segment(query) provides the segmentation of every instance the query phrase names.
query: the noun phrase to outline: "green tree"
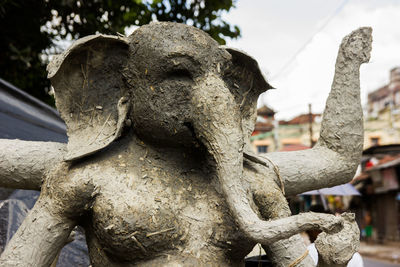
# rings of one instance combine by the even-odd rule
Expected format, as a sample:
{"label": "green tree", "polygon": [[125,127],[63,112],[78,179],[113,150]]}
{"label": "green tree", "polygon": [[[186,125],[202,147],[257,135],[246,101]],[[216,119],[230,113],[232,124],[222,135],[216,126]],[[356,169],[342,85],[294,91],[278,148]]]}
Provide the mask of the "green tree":
{"label": "green tree", "polygon": [[4,79],[40,99],[50,104],[54,104],[54,99],[45,92],[50,88],[50,83],[46,76],[46,67],[49,55],[62,52],[58,44],[60,40],[74,40],[87,35],[97,33],[111,34],[124,33],[125,27],[132,25],[138,26],[149,23],[153,20],[164,21],[172,21],[190,24],[205,31],[221,44],[225,44],[225,38],[238,38],[240,34],[239,27],[231,25],[220,17],[224,12],[228,12],[234,5],[235,0],[155,0],[151,1],[141,0],[77,0],[0,0],[0,78]]}

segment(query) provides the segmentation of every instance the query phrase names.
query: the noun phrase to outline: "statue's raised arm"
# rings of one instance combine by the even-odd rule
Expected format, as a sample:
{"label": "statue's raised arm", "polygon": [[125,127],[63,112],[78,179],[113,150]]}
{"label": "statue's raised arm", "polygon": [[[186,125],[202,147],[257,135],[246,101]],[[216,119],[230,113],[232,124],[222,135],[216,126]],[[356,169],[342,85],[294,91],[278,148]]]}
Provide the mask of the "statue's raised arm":
{"label": "statue's raised arm", "polygon": [[[363,141],[363,118],[360,100],[360,64],[368,62],[370,56],[372,39],[371,28],[365,27],[354,31],[343,39],[338,53],[334,79],[323,117],[320,139],[314,148],[309,150],[289,152],[278,152],[268,153],[264,157],[245,152],[245,158],[258,172],[248,174],[253,190],[253,194],[263,217],[272,219],[286,217],[292,215],[282,192],[287,196],[292,196],[306,191],[339,185],[350,181],[353,177],[360,160]],[[268,245],[264,243],[266,251],[271,255],[274,262],[277,266],[287,266],[303,256],[306,251],[301,237],[297,235]],[[352,237],[353,249],[345,250],[351,255],[357,247],[358,241],[358,235],[343,232],[342,236]],[[305,257],[299,264],[312,264],[312,259]],[[345,225],[355,224],[354,220],[347,215]],[[349,261],[349,257],[342,256]],[[260,165],[268,166],[267,168]]]}
{"label": "statue's raised arm", "polygon": [[295,195],[306,191],[333,186],[349,182],[353,177],[361,157],[363,142],[363,116],[360,98],[360,65],[369,61],[371,49],[372,35],[372,28],[364,27],[354,31],[344,38],[340,46],[337,58],[334,78],[331,91],[327,101],[321,125],[320,137],[313,149],[301,151],[269,153],[268,156],[279,168],[287,195]]}

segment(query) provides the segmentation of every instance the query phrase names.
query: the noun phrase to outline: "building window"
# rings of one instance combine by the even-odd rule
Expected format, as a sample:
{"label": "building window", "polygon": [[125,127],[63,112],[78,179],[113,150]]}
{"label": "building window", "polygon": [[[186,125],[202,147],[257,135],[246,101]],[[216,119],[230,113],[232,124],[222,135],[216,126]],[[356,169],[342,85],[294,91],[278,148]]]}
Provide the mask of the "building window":
{"label": "building window", "polygon": [[257,146],[257,152],[260,153],[267,153],[268,149],[268,146],[264,145],[260,145],[262,146]]}
{"label": "building window", "polygon": [[377,137],[372,137],[371,139],[370,137],[371,145],[372,146],[378,146],[379,144],[379,139],[381,138]]}

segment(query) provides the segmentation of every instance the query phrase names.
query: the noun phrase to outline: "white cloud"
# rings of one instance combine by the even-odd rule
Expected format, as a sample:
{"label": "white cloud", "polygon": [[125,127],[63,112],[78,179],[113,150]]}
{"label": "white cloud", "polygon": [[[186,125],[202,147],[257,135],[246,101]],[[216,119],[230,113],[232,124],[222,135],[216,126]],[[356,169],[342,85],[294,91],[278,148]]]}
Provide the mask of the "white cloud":
{"label": "white cloud", "polygon": [[[281,75],[270,81],[277,89],[268,91],[262,98],[265,102],[278,111],[277,118],[290,118],[302,112],[307,112],[308,103],[312,103],[314,112],[322,112],[328,95],[333,77],[336,54],[341,40],[344,36],[360,26],[372,26],[374,41],[371,62],[361,68],[361,95],[364,104],[368,92],[386,84],[389,78],[389,69],[400,64],[400,28],[400,2],[388,0],[372,1],[353,0],[349,2],[339,14],[333,18],[327,26],[315,36]],[[281,71],[283,66],[310,37],[342,1],[331,1],[324,1],[325,7],[315,4],[315,10],[309,5],[294,7],[298,9],[296,14],[302,14],[291,19],[291,14],[282,14],[283,20],[279,18],[279,12],[272,10],[265,11],[262,17],[260,9],[269,7],[255,4],[251,6],[245,6],[242,11],[240,4],[232,17],[227,18],[230,22],[238,24],[242,29],[243,35],[242,39],[227,43],[248,52],[257,59],[263,71],[267,73],[267,77],[272,77]],[[268,12],[274,14],[277,22],[271,26],[272,22]],[[286,3],[299,1],[287,1]]]}

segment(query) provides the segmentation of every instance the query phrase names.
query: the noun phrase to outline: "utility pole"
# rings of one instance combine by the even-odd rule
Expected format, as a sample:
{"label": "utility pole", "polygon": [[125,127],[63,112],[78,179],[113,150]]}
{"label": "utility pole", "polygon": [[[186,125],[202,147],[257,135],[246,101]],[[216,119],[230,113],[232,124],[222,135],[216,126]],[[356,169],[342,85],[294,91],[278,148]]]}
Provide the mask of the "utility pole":
{"label": "utility pole", "polygon": [[313,135],[312,122],[313,124],[312,108],[312,104],[310,103],[308,104],[309,110],[309,127],[310,143],[310,147],[313,147],[314,146]]}
{"label": "utility pole", "polygon": [[279,151],[280,147],[279,138],[279,121],[274,118],[273,122],[274,130],[273,129],[274,133],[274,139],[275,147],[275,151]]}

